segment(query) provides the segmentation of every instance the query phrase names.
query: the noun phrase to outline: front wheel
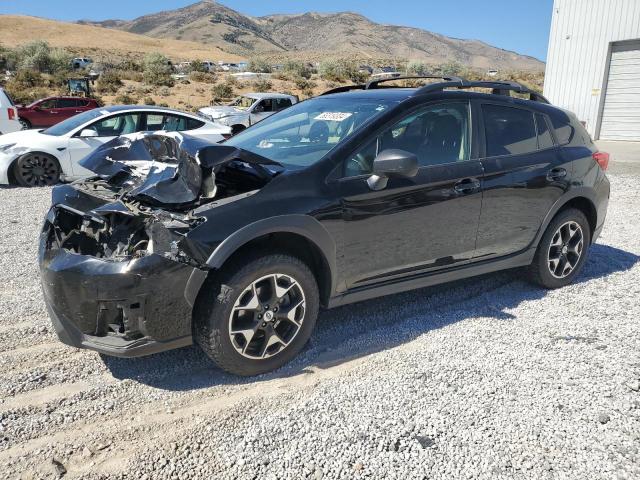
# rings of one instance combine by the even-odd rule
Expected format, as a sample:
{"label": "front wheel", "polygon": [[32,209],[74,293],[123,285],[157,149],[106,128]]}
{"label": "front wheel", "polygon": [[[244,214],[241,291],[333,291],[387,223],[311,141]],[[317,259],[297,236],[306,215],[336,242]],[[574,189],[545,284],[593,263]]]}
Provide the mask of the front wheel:
{"label": "front wheel", "polygon": [[50,155],[42,153],[37,152],[33,153],[28,153],[18,158],[14,164],[13,171],[14,178],[19,186],[27,187],[44,186],[52,186],[59,182],[61,172],[61,168],[57,159]]}
{"label": "front wheel", "polygon": [[194,338],[209,357],[221,368],[231,373],[244,376],[256,375],[279,368],[298,354],[307,342],[314,328],[319,308],[319,296],[317,283],[313,274],[307,265],[297,258],[284,254],[270,254],[234,262],[221,271],[218,279],[212,279],[204,285],[205,290],[199,299],[194,317]]}
{"label": "front wheel", "polygon": [[544,287],[552,289],[562,287],[572,282],[580,272],[583,267],[587,257],[588,249],[591,243],[591,232],[589,224],[583,212],[573,208],[569,208],[558,213],[548,226],[541,240],[529,270],[531,280]]}

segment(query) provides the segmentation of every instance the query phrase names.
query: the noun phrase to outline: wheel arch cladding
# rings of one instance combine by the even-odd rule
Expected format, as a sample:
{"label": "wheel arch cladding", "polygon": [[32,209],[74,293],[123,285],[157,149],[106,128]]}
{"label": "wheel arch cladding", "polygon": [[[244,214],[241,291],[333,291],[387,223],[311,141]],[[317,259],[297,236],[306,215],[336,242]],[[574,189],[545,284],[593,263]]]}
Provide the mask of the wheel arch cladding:
{"label": "wheel arch cladding", "polygon": [[575,208],[583,212],[587,219],[589,223],[591,238],[592,238],[594,233],[597,226],[597,211],[595,206],[592,201],[584,197],[574,197],[564,204],[560,210],[560,211],[564,210],[568,208]]}
{"label": "wheel arch cladding", "polygon": [[[239,256],[256,251],[288,253],[299,258],[307,264],[316,278],[320,292],[321,304],[326,305],[336,286],[336,251],[335,242],[323,226],[315,218],[305,215],[287,215],[257,221],[237,231],[222,242],[209,257],[207,263],[211,276]],[[206,276],[194,275],[187,285],[186,297],[193,303],[205,283]]]}
{"label": "wheel arch cladding", "polygon": [[535,245],[538,245],[547,228],[555,216],[562,211],[569,208],[576,208],[584,213],[589,223],[591,238],[593,240],[593,235],[597,226],[597,210],[593,199],[593,195],[587,188],[574,192],[572,195],[563,197],[556,202],[547,215],[541,227],[535,240]]}

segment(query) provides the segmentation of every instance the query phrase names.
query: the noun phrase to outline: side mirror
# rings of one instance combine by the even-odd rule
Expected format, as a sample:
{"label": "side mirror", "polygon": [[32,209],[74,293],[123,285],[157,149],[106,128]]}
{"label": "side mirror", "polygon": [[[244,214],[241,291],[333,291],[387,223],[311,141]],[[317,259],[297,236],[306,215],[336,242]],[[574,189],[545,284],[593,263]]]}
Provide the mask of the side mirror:
{"label": "side mirror", "polygon": [[80,132],[79,137],[87,138],[88,137],[98,137],[98,132],[92,129],[84,129]]}
{"label": "side mirror", "polygon": [[374,160],[373,165],[373,173],[367,180],[369,187],[373,190],[379,190],[384,189],[387,185],[388,178],[399,177],[412,177],[416,175],[419,168],[418,159],[415,154],[403,150],[395,149],[388,149],[380,152]]}

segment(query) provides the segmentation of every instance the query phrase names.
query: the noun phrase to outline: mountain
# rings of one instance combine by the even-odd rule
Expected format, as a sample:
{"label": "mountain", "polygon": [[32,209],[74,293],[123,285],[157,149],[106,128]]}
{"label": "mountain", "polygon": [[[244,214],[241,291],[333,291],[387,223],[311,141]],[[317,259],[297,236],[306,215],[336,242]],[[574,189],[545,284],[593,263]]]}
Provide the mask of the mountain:
{"label": "mountain", "polygon": [[76,54],[94,56],[102,61],[112,61],[117,63],[129,55],[139,56],[154,51],[160,52],[175,60],[202,59],[211,58],[232,61],[237,61],[243,58],[223,51],[214,45],[164,38],[157,38],[90,25],[82,25],[27,16],[9,15],[0,15],[0,30],[2,34],[1,42],[3,46],[16,46],[31,42],[35,39],[44,40],[54,47],[65,47]]}
{"label": "mountain", "polygon": [[207,0],[177,9],[143,16],[130,21],[114,20],[95,22],[84,20],[79,22],[160,38],[169,38],[192,41],[216,46],[228,52],[246,56],[261,54],[298,54],[306,52],[318,56],[347,56],[372,59],[397,58],[421,60],[431,63],[457,62],[480,69],[495,68],[539,71],[544,69],[544,63],[534,58],[498,48],[478,40],[458,39],[416,28],[378,24],[357,13],[347,12],[329,14],[319,13],[309,13],[292,15],[272,15],[256,18],[247,16],[212,0]]}
{"label": "mountain", "polygon": [[160,38],[170,38],[193,41],[219,46],[225,50],[244,54],[283,51],[287,50],[271,38],[270,34],[261,27],[256,19],[241,14],[214,1],[202,1],[176,10],[165,11],[143,16],[130,21],[118,20],[109,20],[98,22],[93,22],[89,20],[80,20],[78,23],[118,29],[137,34]]}
{"label": "mountain", "polygon": [[357,13],[344,12],[333,14],[309,13],[298,15],[274,15],[260,18],[260,23],[272,38],[289,50],[315,51],[320,50],[335,52],[337,51],[371,57],[388,57],[427,60],[431,63],[444,63],[453,60],[469,66],[485,69],[490,68],[541,70],[545,65],[537,59],[494,47],[478,40],[466,40],[453,38],[416,28],[378,24]]}

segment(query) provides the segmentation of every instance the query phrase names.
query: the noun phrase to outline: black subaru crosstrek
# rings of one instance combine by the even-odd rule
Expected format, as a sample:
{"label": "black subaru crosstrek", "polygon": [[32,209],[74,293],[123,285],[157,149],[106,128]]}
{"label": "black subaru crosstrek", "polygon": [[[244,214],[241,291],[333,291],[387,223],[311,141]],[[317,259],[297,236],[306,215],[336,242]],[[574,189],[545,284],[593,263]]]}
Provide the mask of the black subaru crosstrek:
{"label": "black subaru crosstrek", "polygon": [[543,97],[518,84],[506,82],[473,82],[451,77],[417,88],[393,88],[382,81],[334,90],[281,111],[218,146],[185,135],[150,133],[117,138],[81,161],[97,175],[86,180],[56,187],[41,236],[39,259],[45,299],[57,333],[64,343],[122,357],[140,356],[191,344],[195,340],[220,367],[235,374],[252,375],[275,369],[294,357],[310,338],[320,309],[509,268],[526,267],[533,282],[552,289],[572,283],[585,263],[589,247],[599,235],[605,219],[610,189],[605,173],[609,156],[598,151],[575,115],[550,105]]}

